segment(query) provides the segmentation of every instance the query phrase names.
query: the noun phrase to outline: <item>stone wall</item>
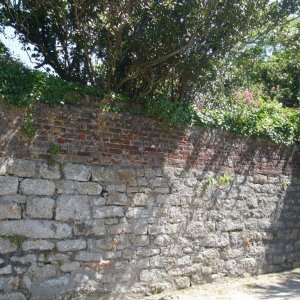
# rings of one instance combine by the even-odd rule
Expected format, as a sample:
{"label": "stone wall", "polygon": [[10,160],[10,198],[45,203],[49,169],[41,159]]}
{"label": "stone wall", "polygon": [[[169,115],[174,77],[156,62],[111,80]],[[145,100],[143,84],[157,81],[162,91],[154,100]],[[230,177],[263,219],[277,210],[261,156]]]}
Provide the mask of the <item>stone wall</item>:
{"label": "stone wall", "polygon": [[220,132],[193,128],[189,129],[171,128],[150,119],[104,113],[89,109],[81,110],[74,108],[60,110],[43,106],[34,111],[34,120],[37,131],[33,140],[26,137],[22,130],[26,113],[2,105],[0,127],[0,270],[0,299],[87,299],[129,299],[169,289],[179,289],[202,283],[220,279],[225,276],[246,276],[300,267],[300,196],[299,151],[297,147],[275,146],[266,141],[247,140]]}

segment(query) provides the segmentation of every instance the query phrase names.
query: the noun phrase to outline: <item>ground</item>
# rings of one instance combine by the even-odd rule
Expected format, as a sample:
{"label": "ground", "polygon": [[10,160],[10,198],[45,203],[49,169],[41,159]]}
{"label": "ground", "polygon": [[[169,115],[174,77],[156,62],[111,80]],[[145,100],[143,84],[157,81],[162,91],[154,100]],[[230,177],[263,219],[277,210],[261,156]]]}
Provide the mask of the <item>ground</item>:
{"label": "ground", "polygon": [[281,273],[261,275],[259,276],[247,278],[237,278],[224,279],[220,282],[196,286],[192,288],[184,290],[160,294],[144,298],[146,300],[216,300],[262,300],[266,299],[287,300],[291,300],[300,299],[300,269],[296,269],[291,271]]}

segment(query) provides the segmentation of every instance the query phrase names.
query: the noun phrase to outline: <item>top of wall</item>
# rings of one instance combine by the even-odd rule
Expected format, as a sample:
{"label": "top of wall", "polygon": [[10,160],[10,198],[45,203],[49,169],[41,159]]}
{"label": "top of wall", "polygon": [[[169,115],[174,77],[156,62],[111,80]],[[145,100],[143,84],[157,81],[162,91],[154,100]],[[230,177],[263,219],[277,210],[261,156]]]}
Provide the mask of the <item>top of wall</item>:
{"label": "top of wall", "polygon": [[233,171],[237,173],[255,173],[273,175],[299,172],[300,158],[298,146],[289,147],[282,145],[276,145],[266,140],[259,140],[247,139],[224,132],[196,127],[188,128],[177,128],[171,127],[150,118],[104,112],[100,110],[91,108],[61,107],[51,107],[44,105],[37,105],[33,111],[33,124],[36,129],[36,136],[30,140],[22,130],[26,117],[26,111],[0,103],[0,156],[5,157],[9,156],[27,158],[48,159],[54,155],[50,153],[51,145],[57,145],[55,159],[62,162],[71,162],[106,165],[157,166],[171,166],[183,168],[193,168],[225,172]]}

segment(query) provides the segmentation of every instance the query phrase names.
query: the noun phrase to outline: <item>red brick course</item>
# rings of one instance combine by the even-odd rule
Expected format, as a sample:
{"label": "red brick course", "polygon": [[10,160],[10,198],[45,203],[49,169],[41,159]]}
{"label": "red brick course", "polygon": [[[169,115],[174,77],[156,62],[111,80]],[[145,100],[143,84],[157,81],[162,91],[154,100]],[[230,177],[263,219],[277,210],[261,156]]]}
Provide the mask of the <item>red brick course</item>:
{"label": "red brick course", "polygon": [[[26,115],[24,111],[1,104],[0,113],[5,116],[0,122],[0,156],[30,157],[45,159],[50,156],[49,148],[53,143],[61,147],[56,159],[62,162],[73,162],[106,165],[115,164],[137,166],[169,166],[210,170],[225,172],[269,174],[267,175],[287,174],[299,172],[300,158],[298,146],[289,147],[282,145],[275,145],[271,142],[264,139],[249,139],[238,136],[234,136],[227,132],[196,127],[188,128],[176,128],[150,118],[104,112],[97,109],[72,107],[51,107],[44,105],[37,106],[33,111],[34,125],[37,130],[37,136],[30,141],[21,130]],[[12,131],[14,135],[8,135]]]}

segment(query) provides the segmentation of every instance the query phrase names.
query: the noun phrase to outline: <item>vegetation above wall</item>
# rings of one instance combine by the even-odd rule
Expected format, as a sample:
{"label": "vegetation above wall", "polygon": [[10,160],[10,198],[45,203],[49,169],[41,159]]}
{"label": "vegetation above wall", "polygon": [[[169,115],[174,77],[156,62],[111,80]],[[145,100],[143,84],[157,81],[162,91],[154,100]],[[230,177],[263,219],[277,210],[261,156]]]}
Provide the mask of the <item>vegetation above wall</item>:
{"label": "vegetation above wall", "polygon": [[211,108],[204,108],[194,102],[171,102],[162,95],[155,97],[144,97],[133,99],[113,94],[106,94],[101,90],[88,86],[68,82],[35,70],[31,70],[25,67],[19,62],[12,59],[3,45],[0,57],[0,94],[6,102],[14,105],[30,107],[36,103],[46,103],[52,105],[80,105],[92,106],[103,110],[117,112],[125,112],[153,117],[161,120],[168,124],[182,126],[200,125],[209,128],[216,128],[251,137],[266,137],[277,143],[291,144],[300,141],[300,109],[284,108],[279,102],[258,95],[249,91],[239,91],[219,103],[219,107]]}

